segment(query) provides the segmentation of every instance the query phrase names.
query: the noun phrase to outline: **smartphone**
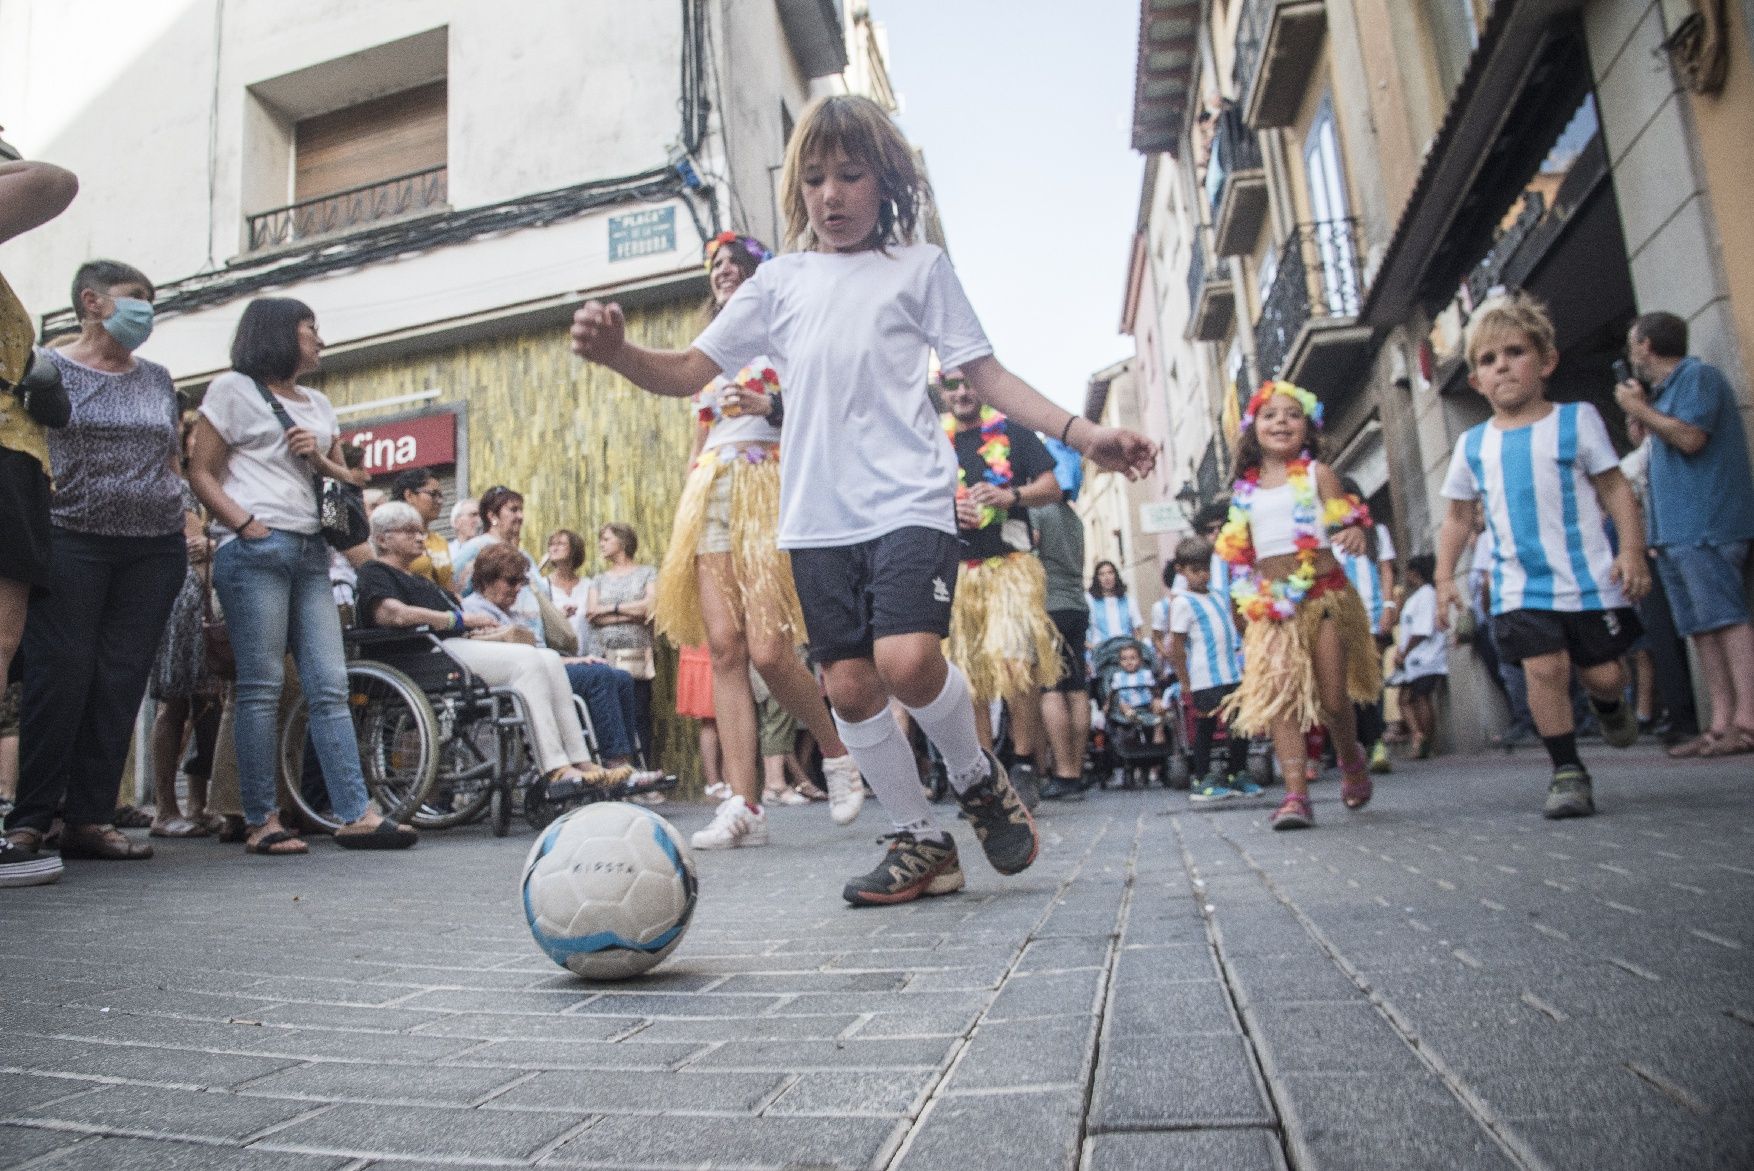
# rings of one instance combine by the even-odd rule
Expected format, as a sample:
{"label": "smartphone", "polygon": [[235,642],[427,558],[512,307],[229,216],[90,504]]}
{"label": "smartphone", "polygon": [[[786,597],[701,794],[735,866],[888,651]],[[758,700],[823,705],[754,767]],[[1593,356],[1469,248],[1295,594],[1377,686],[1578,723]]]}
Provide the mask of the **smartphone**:
{"label": "smartphone", "polygon": [[1642,386],[1642,380],[1636,379],[1626,359],[1618,358],[1612,362],[1612,371],[1616,384],[1628,381],[1639,381]]}

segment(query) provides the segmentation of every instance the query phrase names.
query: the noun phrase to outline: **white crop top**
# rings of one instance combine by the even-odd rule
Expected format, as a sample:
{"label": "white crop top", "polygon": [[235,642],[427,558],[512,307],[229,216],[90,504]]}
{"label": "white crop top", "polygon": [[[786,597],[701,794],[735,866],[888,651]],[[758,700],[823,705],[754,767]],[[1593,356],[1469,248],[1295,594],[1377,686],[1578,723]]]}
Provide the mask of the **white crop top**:
{"label": "white crop top", "polygon": [[[1256,488],[1250,503],[1249,515],[1252,541],[1256,557],[1263,558],[1297,552],[1293,516],[1293,486],[1288,483],[1272,489]],[[1317,531],[1317,548],[1328,548],[1330,543],[1318,520]]]}

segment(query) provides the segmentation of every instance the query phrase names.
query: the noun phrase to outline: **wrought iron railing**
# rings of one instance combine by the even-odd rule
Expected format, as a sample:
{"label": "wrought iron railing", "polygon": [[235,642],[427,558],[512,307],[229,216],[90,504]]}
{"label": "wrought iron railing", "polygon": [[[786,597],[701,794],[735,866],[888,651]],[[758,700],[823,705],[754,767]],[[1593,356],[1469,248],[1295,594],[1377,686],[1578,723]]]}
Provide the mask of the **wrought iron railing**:
{"label": "wrought iron railing", "polygon": [[1215,264],[1211,264],[1205,233],[1199,230],[1192,241],[1187,278],[1190,313],[1198,304],[1200,291],[1209,278],[1213,283],[1230,280],[1230,266],[1227,258],[1218,258]]}
{"label": "wrought iron railing", "polygon": [[1228,106],[1219,114],[1208,167],[1207,189],[1214,218],[1222,201],[1225,182],[1239,172],[1262,169],[1264,163],[1258,136],[1246,125],[1238,106]]}
{"label": "wrought iron railing", "polygon": [[287,244],[297,240],[339,233],[357,226],[445,206],[448,196],[448,167],[440,166],[298,202],[248,217],[250,251]]}
{"label": "wrought iron railing", "polygon": [[1356,220],[1344,219],[1298,225],[1285,240],[1270,289],[1264,299],[1255,332],[1257,362],[1262,377],[1278,377],[1301,328],[1314,317],[1355,317],[1361,307],[1363,283]]}
{"label": "wrought iron railing", "polygon": [[1233,90],[1239,102],[1246,105],[1249,89],[1258,70],[1263,49],[1264,36],[1261,0],[1245,0],[1238,21],[1234,50],[1232,76]]}

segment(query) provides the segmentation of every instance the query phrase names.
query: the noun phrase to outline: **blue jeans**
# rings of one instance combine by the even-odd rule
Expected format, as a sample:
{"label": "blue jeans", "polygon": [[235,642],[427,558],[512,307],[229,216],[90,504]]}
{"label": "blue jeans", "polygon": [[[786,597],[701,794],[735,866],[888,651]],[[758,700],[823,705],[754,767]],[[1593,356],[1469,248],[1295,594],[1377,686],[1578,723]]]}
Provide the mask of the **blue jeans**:
{"label": "blue jeans", "polygon": [[323,772],[333,815],[346,824],[363,816],[368,802],[354,726],[348,710],[344,644],[328,574],[329,552],[321,536],[274,530],[265,539],[228,541],[215,555],[213,577],[230,632],[237,663],[235,738],[240,791],[247,823],[257,827],[275,812],[278,765],[278,706],[284,678],[283,658],[290,647],[309,712],[309,734]]}
{"label": "blue jeans", "polygon": [[6,826],[47,832],[59,806],[68,825],[103,825],[113,820],[132,728],[164,630],[187,568],[186,548],[181,531],[157,537],[99,536],[55,527],[50,538],[54,589],[30,601],[19,659],[23,672],[19,785],[16,805]]}
{"label": "blue jeans", "polygon": [[639,723],[633,679],[627,672],[605,664],[571,663],[565,669],[572,689],[584,702],[590,715],[599,753],[604,757],[633,759],[637,752],[635,730]]}

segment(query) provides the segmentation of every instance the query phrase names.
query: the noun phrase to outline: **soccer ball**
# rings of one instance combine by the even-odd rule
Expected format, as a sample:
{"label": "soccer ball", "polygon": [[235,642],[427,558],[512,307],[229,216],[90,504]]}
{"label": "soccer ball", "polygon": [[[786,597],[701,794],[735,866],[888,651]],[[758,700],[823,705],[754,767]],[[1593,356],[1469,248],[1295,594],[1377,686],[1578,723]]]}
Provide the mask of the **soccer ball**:
{"label": "soccer ball", "polygon": [[686,930],[696,902],[698,885],[693,865],[681,835],[665,819],[638,805],[601,801],[575,809],[545,828],[532,848],[523,869],[522,899],[527,922],[537,944],[558,964],[589,979],[614,980],[633,977],[656,966],[677,946]]}

